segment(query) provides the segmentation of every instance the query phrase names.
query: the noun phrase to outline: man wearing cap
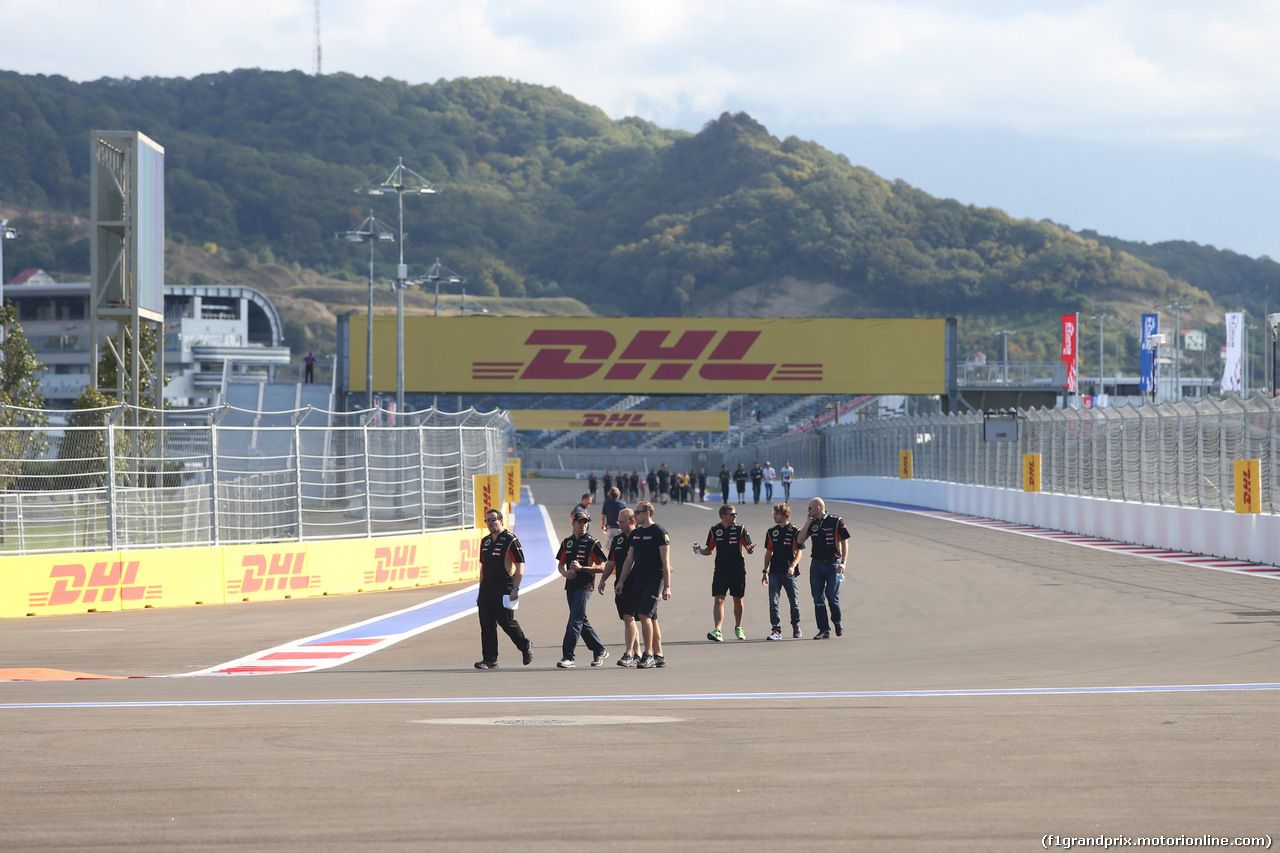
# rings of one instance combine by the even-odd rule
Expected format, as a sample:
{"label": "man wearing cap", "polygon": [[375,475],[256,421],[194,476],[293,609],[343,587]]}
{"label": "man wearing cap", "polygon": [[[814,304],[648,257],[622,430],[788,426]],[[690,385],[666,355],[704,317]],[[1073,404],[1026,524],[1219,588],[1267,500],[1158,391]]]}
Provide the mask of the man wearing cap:
{"label": "man wearing cap", "polygon": [[594,574],[601,572],[596,567],[605,564],[606,556],[600,543],[588,532],[591,519],[587,512],[576,512],[572,518],[574,533],[563,541],[557,554],[558,572],[566,579],[565,587],[569,610],[569,617],[562,645],[562,659],[556,664],[559,669],[575,668],[575,650],[579,635],[594,654],[591,666],[599,667],[609,655],[604,645],[587,618],[587,608],[594,590]]}
{"label": "man wearing cap", "polygon": [[514,610],[506,607],[504,597],[514,605],[518,601],[519,587],[522,579],[525,559],[519,539],[504,528],[502,512],[491,508],[485,515],[485,522],[490,534],[482,539],[480,550],[481,569],[477,605],[481,629],[482,659],[474,664],[477,669],[488,670],[497,669],[498,648],[497,628],[501,627],[522,653],[524,666],[532,662],[531,643],[525,636],[514,615]]}
{"label": "man wearing cap", "polygon": [[763,471],[763,475],[765,492],[765,498],[767,502],[772,502],[773,498],[773,484],[776,474],[775,469],[773,469],[770,462],[766,460]]}

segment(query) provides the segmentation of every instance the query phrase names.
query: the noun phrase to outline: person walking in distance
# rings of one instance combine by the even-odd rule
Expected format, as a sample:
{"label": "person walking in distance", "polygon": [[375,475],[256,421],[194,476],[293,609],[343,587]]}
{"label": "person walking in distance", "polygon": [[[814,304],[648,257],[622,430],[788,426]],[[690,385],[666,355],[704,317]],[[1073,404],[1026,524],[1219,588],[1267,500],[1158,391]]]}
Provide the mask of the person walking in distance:
{"label": "person walking in distance", "polygon": [[571,510],[571,523],[574,516],[580,514],[589,514],[589,507],[594,499],[593,495],[589,492],[582,494],[580,503]]}
{"label": "person walking in distance", "polygon": [[593,502],[599,489],[599,479],[598,479],[595,471],[594,470],[589,473],[588,482],[588,488],[592,496]]}
{"label": "person walking in distance", "polygon": [[726,593],[734,598],[735,635],[738,640],[746,639],[742,623],[744,612],[743,598],[745,594],[746,572],[743,549],[749,554],[754,552],[754,545],[747,530],[736,522],[737,514],[734,505],[726,504],[719,509],[720,522],[709,529],[706,545],[694,544],[695,553],[705,556],[715,553],[715,560],[712,584],[714,628],[706,636],[714,642],[723,642],[722,626]]}
{"label": "person walking in distance", "polygon": [[[733,478],[736,489],[738,503],[745,503],[745,496],[746,485],[748,478],[748,473],[745,468],[744,463],[739,463],[733,474]],[[728,503],[727,495],[724,503]]]}
{"label": "person walking in distance", "polygon": [[605,546],[608,547],[612,540],[619,532],[619,515],[626,507],[622,500],[618,489],[612,487],[607,490],[606,499],[601,509],[605,531]]}
{"label": "person walking in distance", "polygon": [[719,473],[719,483],[722,503],[727,503],[730,499],[730,489],[731,475],[726,465],[722,465],[721,471]]}
{"label": "person walking in distance", "polygon": [[314,368],[317,360],[311,350],[304,358],[304,383],[314,383]]}
{"label": "person walking in distance", "polygon": [[569,615],[562,646],[562,659],[556,664],[559,669],[575,668],[575,651],[577,642],[580,636],[594,656],[591,666],[599,667],[609,655],[604,645],[587,618],[587,608],[594,590],[594,567],[603,565],[606,560],[602,545],[589,534],[590,516],[585,513],[576,513],[573,517],[574,533],[563,541],[556,556],[558,572],[566,579],[565,586]]}
{"label": "person walking in distance", "polygon": [[792,467],[788,459],[784,464],[780,472],[780,477],[784,490],[784,501],[789,503],[791,487],[795,476],[795,471]]}
{"label": "person walking in distance", "polygon": [[707,473],[705,469],[701,467],[697,476],[698,500],[700,503],[705,502],[707,486]]}
{"label": "person walking in distance", "polygon": [[793,639],[802,637],[798,602],[797,579],[803,550],[795,544],[800,531],[790,522],[790,508],[785,502],[778,502],[773,505],[773,516],[775,524],[768,532],[765,539],[766,553],[764,559],[762,582],[768,589],[771,630],[768,640],[779,640],[783,638],[779,613],[780,592],[785,589],[789,602]]}
{"label": "person walking in distance", "polygon": [[[484,518],[489,534],[481,540],[480,553],[481,568],[477,601],[478,615],[481,629],[482,659],[474,664],[477,669],[490,670],[497,668],[498,652],[497,627],[501,627],[521,652],[525,666],[532,662],[531,644],[524,634],[514,615],[514,605],[518,603],[519,588],[523,575],[525,559],[520,541],[504,528],[502,512],[490,509]],[[508,608],[504,598],[513,606]]]}
{"label": "person walking in distance", "polygon": [[[839,596],[839,590],[847,561],[849,533],[841,518],[827,513],[823,499],[815,497],[808,503],[808,522],[797,537],[797,547],[811,539],[810,585],[815,605],[817,629],[814,639],[829,639],[832,625],[838,637],[843,634]],[[828,606],[830,610],[830,623],[828,619]]]}
{"label": "person walking in distance", "polygon": [[636,618],[639,622],[644,652],[636,668],[661,668],[666,666],[661,643],[661,632],[657,615],[658,602],[672,598],[670,551],[670,537],[666,530],[654,522],[654,506],[646,501],[640,501],[635,510],[638,526],[631,534],[630,548],[615,595],[621,595],[632,573],[636,573]]}
{"label": "person walking in distance", "polygon": [[605,580],[612,574],[614,578],[615,603],[619,617],[624,625],[624,652],[617,662],[618,667],[635,667],[640,660],[639,637],[635,618],[636,606],[636,588],[635,577],[629,578],[626,586],[620,590],[620,577],[630,546],[630,537],[636,525],[635,514],[630,508],[624,508],[618,515],[619,532],[611,538],[608,550],[608,558],[598,585],[599,593],[603,595],[606,587]]}
{"label": "person walking in distance", "polygon": [[763,471],[758,460],[753,463],[753,467],[749,473],[752,485],[753,497],[753,503],[758,504],[761,496],[761,489],[763,478]]}
{"label": "person walking in distance", "polygon": [[766,502],[772,502],[773,498],[773,485],[776,473],[770,462],[766,460],[763,472],[763,476]]}

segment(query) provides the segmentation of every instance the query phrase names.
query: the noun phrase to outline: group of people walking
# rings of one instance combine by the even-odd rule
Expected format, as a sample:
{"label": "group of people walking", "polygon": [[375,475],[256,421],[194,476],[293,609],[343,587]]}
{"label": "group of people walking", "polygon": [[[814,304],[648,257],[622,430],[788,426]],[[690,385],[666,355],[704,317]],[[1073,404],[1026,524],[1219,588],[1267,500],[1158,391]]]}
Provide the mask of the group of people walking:
{"label": "group of people walking", "polygon": [[696,500],[705,502],[707,487],[707,476],[705,468],[696,472],[692,469],[686,471],[671,471],[664,462],[656,469],[651,468],[647,475],[642,476],[635,470],[629,475],[620,471],[616,476],[609,471],[605,471],[602,480],[592,470],[588,476],[588,489],[594,498],[602,482],[606,497],[611,488],[616,488],[632,502],[640,500],[643,490],[647,488],[648,500],[654,504],[684,503]]}
{"label": "group of people walking", "polygon": [[[608,489],[603,510],[606,538],[602,542],[591,535],[590,492],[571,513],[572,533],[561,542],[556,555],[558,573],[564,578],[569,615],[557,668],[576,668],[576,648],[580,638],[592,654],[590,666],[601,667],[611,655],[586,614],[593,594],[605,595],[610,577],[616,610],[624,630],[624,650],[616,665],[645,669],[666,667],[657,607],[672,596],[670,534],[655,521],[655,505],[649,500],[640,500],[633,509],[626,507],[616,486]],[[791,509],[785,501],[772,505],[774,525],[765,534],[761,584],[769,589],[770,640],[784,639],[779,608],[782,593],[788,596],[791,637],[801,638],[798,580],[806,542],[810,553],[810,589],[814,601],[818,640],[843,635],[839,591],[848,557],[849,532],[842,518],[827,513],[822,498],[813,498],[803,528],[791,523]],[[505,529],[502,513],[491,509],[484,518],[490,534],[481,542],[481,575],[477,602],[481,631],[482,659],[474,665],[479,669],[497,668],[497,629],[501,626],[521,653],[525,666],[532,661],[531,645],[514,616],[525,559],[519,540]],[[747,557],[757,549],[749,531],[738,522],[736,507],[726,501],[719,511],[720,522],[709,529],[705,543],[694,542],[695,554],[716,555],[711,586],[714,625],[707,638],[722,643],[726,598],[733,598],[734,637],[747,640],[743,625]]]}

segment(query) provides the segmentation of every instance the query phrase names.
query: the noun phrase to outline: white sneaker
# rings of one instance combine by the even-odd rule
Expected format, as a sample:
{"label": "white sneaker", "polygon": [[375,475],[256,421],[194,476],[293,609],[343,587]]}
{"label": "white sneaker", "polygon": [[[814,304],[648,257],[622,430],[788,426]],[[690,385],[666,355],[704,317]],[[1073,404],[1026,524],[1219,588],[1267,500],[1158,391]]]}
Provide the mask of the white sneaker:
{"label": "white sneaker", "polygon": [[591,664],[592,667],[600,667],[610,656],[608,650],[602,650],[599,654],[595,655]]}
{"label": "white sneaker", "polygon": [[782,635],[780,629],[773,629],[771,633],[768,635],[767,640],[778,641],[782,639]]}
{"label": "white sneaker", "polygon": [[563,659],[556,664],[557,667],[563,669],[571,669],[577,667],[574,659]]}

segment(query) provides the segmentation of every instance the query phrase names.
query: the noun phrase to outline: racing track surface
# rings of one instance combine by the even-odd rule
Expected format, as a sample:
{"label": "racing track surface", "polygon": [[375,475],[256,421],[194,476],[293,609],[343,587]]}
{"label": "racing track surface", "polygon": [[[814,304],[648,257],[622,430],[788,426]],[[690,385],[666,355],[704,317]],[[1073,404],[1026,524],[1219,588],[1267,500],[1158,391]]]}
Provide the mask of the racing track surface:
{"label": "racing track surface", "polygon": [[[581,645],[578,670],[556,670],[567,609],[558,581],[526,594],[518,616],[536,648],[528,669],[503,635],[499,671],[477,672],[478,628],[472,614],[336,668],[306,674],[0,683],[0,848],[78,850],[636,850],[1040,850],[1043,836],[1276,835],[1280,582],[1159,562],[882,508],[835,503],[853,532],[853,568],[843,589],[846,636],[815,643],[811,601],[802,600],[804,639],[767,642],[767,601],[757,581],[761,552],[748,560],[747,642],[709,643],[711,558],[693,559],[689,545],[718,519],[708,508],[660,506],[657,520],[672,532],[676,594],[660,611],[669,666],[664,670],[592,669]],[[457,586],[306,600],[0,621],[0,668],[43,667],[106,675],[184,674],[444,596]],[[581,484],[530,480],[562,537]],[[622,630],[610,602],[597,597],[590,613],[616,659]],[[764,502],[738,509],[758,542],[771,522]]]}

